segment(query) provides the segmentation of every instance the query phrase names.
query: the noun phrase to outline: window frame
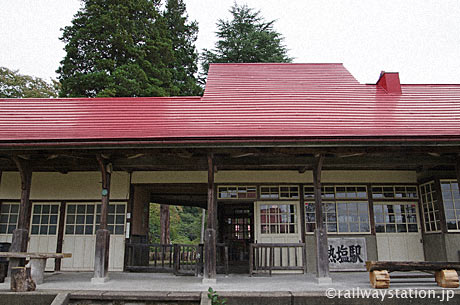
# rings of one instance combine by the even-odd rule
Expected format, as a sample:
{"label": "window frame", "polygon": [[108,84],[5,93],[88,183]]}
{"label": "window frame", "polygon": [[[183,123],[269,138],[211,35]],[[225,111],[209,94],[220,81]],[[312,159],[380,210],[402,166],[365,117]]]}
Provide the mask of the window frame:
{"label": "window frame", "polygon": [[[421,231],[421,224],[419,218],[418,211],[417,207],[418,201],[411,201],[413,202],[405,201],[374,201],[373,204],[374,219],[376,234],[399,234],[397,233],[406,234],[419,234]],[[384,206],[386,205],[415,205],[414,209],[415,213],[407,213],[407,210],[405,209],[404,215],[400,215],[406,217],[406,221],[403,223],[398,223],[395,218],[395,222],[385,222],[386,218],[389,214],[383,210],[382,214],[384,218],[384,222],[377,222],[375,210],[375,206]],[[406,228],[406,232],[398,232],[397,227],[398,224],[405,224]],[[390,225],[394,224],[395,228],[395,232],[387,232],[386,229],[386,225]],[[384,224],[385,232],[377,232],[377,224]],[[409,231],[409,225],[414,223],[417,227],[417,231]],[[415,215],[415,223],[407,221],[409,215]],[[392,213],[396,215],[396,213]]]}
{"label": "window frame", "polygon": [[[30,217],[30,236],[57,236],[59,230],[60,212],[60,208],[61,202],[48,202],[32,202],[32,209]],[[50,206],[49,212],[45,214],[43,212],[43,208],[44,204]],[[35,206],[42,206],[39,215],[35,214]],[[47,225],[47,234],[42,234],[41,229],[43,225]],[[53,235],[49,233],[50,226],[54,226],[56,231]],[[57,215],[55,224],[51,223],[51,217],[49,217],[53,215]],[[44,215],[48,216],[48,223],[42,223],[43,219],[42,216],[46,216]],[[55,213],[51,213],[52,211],[51,206],[56,206],[57,206],[57,210]],[[34,216],[38,216],[39,220],[39,223],[34,223]],[[33,233],[34,227],[38,227],[38,233]]]}
{"label": "window frame", "polygon": [[[298,235],[300,230],[299,225],[299,217],[297,209],[298,202],[288,201],[273,201],[271,202],[261,202],[258,206],[258,218],[258,229],[261,235],[267,236],[272,235],[282,236],[293,235]],[[262,206],[273,206],[288,205],[294,207],[294,211],[285,213],[274,213],[262,214]],[[281,216],[284,215],[288,215],[289,221],[293,215],[295,222],[271,222],[271,216]],[[278,229],[278,232],[271,232],[271,225],[276,225]],[[285,225],[289,232],[281,232],[281,225]],[[262,216],[266,214],[266,220],[268,217],[268,222],[262,222]],[[268,232],[264,232],[262,228],[264,226],[268,226]],[[289,227],[292,225],[294,226],[294,232],[291,232]]]}
{"label": "window frame", "polygon": [[[440,207],[437,196],[438,196],[434,180],[424,183],[419,185],[419,194],[420,192],[419,198],[421,204],[422,212],[421,218],[423,219],[423,228],[425,234],[434,234],[442,232],[442,226],[441,221],[442,217],[440,216],[441,210],[440,212]],[[426,192],[426,189],[429,184],[430,188],[430,192]],[[431,230],[431,226],[432,223],[434,224],[435,230]],[[426,220],[425,215],[427,215],[429,220],[427,224]],[[431,205],[431,210],[426,211],[426,206],[428,209]],[[431,202],[428,198],[428,194],[430,194]],[[427,225],[430,226],[429,230],[427,230]],[[438,213],[439,219],[436,215],[436,211]],[[433,216],[434,220],[431,220]],[[421,192],[424,190],[425,192]]]}
{"label": "window frame", "polygon": [[[456,233],[460,232],[460,208],[456,208],[456,204],[454,190],[452,186],[457,184],[457,190],[459,189],[458,187],[458,183],[456,179],[440,179],[439,183],[440,182],[442,198],[443,203],[442,206],[444,210],[445,219],[445,223],[447,231],[447,232],[451,233]],[[453,209],[446,209],[446,203],[447,199],[444,198],[443,182],[444,184],[448,183],[450,187],[449,189],[450,195],[451,193],[452,199]],[[452,210],[454,214],[457,229],[449,229],[448,225],[448,221],[453,219],[449,218],[449,219],[447,215],[446,210]],[[458,201],[460,205],[460,196]]]}
{"label": "window frame", "polygon": [[[278,185],[272,184],[274,185],[260,185],[259,188],[259,199],[262,201],[281,200],[279,201],[288,200],[300,200],[301,190],[301,186],[297,184],[276,184]],[[262,188],[269,188],[269,190],[267,194],[267,192],[263,192]],[[288,194],[288,196],[282,196],[283,192]],[[282,188],[287,188],[287,192],[282,190]],[[278,195],[275,197],[270,196],[272,195],[276,195],[274,194]],[[294,189],[298,189],[296,191],[292,190]],[[294,194],[298,194],[295,197]],[[268,195],[268,197],[263,196]],[[276,190],[275,192],[274,190],[275,188]],[[290,195],[293,194],[292,196]],[[273,188],[273,192],[272,191]]]}
{"label": "window frame", "polygon": [[[99,227],[100,223],[100,212],[98,212],[98,206],[100,211],[101,202],[67,202],[66,206],[65,215],[64,231],[64,235],[69,236],[95,236],[96,232]],[[93,212],[89,214],[87,212],[87,208],[85,208],[84,220],[84,224],[68,224],[68,218],[69,214],[68,210],[71,205],[77,206],[82,205],[88,206],[89,205],[93,205]],[[116,224],[116,216],[122,214],[112,213],[108,213],[108,216],[114,216],[114,223],[110,223],[110,217],[107,218],[107,227],[110,232],[110,226],[114,226],[113,231],[109,233],[112,235],[116,235],[118,236],[125,235],[127,227],[126,225],[127,221],[126,215],[127,215],[127,202],[113,202],[108,205],[110,206],[115,206],[115,212],[118,205],[124,205],[124,214],[123,233],[115,233],[116,227],[114,227],[121,224]],[[75,229],[77,225],[83,225],[83,233],[86,229],[85,227],[90,225],[86,222],[87,220],[87,216],[92,216],[93,220],[91,224],[92,228],[92,234],[79,233],[75,233]],[[74,229],[74,233],[67,233],[67,225],[73,225]],[[73,213],[70,215],[75,215],[75,217],[79,214]]]}
{"label": "window frame", "polygon": [[[5,223],[0,223],[2,225],[6,225],[6,229],[5,233],[0,233],[1,236],[6,236],[14,234],[12,233],[17,227],[19,218],[20,202],[18,201],[2,201],[1,203],[2,209],[4,205],[9,205],[8,214],[7,212],[8,217],[8,221]],[[10,222],[11,215],[16,215],[16,221],[14,225],[14,228],[11,233],[8,233],[9,229],[9,227],[13,225],[14,224]],[[11,208],[14,204],[15,205],[17,206],[17,213],[11,213]],[[0,210],[0,216],[4,216],[3,215]]]}

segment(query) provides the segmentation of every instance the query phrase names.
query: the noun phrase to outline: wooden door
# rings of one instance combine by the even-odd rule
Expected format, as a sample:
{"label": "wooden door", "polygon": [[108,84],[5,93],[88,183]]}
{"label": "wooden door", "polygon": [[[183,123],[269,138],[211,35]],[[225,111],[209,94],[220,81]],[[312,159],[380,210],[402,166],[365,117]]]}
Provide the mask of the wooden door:
{"label": "wooden door", "polygon": [[416,202],[377,203],[374,203],[374,216],[376,228],[376,237],[377,243],[378,259],[382,261],[424,261],[424,256],[422,239],[418,214],[416,206]]}
{"label": "wooden door", "polygon": [[253,210],[252,203],[243,204],[237,203],[239,204],[226,204],[222,205],[223,210],[220,221],[223,229],[222,235],[222,240],[229,248],[229,261],[234,264],[238,262],[247,262],[249,258],[249,245],[253,240]]}

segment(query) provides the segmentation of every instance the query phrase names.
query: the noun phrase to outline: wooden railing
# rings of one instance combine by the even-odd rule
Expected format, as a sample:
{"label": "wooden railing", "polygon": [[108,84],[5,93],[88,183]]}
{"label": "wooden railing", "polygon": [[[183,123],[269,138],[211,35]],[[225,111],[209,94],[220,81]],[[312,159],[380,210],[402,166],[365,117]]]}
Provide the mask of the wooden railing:
{"label": "wooden railing", "polygon": [[250,277],[254,274],[267,274],[272,275],[272,271],[299,271],[306,272],[306,260],[305,243],[258,243],[256,244],[250,244],[249,260],[250,268]]}
{"label": "wooden railing", "polygon": [[[198,275],[203,273],[203,248],[203,244],[196,245],[182,244],[156,244],[134,243],[126,243],[126,271],[145,272],[171,272],[177,275]],[[228,248],[225,244],[217,243],[217,258],[216,265],[218,273],[223,273],[228,274],[229,270],[228,259]]]}
{"label": "wooden railing", "polygon": [[202,267],[203,263],[203,245],[174,244],[174,275],[193,275],[198,276],[201,272]]}
{"label": "wooden railing", "polygon": [[126,247],[127,254],[126,269],[128,271],[157,272],[173,272],[174,268],[174,247],[170,244],[157,244],[135,243],[128,243]]}

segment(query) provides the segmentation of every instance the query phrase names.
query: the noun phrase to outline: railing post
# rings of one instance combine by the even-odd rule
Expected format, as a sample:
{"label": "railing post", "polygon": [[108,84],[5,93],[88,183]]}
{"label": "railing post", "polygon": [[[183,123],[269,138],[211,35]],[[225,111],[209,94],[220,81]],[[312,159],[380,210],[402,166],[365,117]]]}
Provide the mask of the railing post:
{"label": "railing post", "polygon": [[253,271],[253,267],[254,261],[253,252],[254,250],[252,242],[249,246],[249,276],[252,277]]}
{"label": "railing post", "polygon": [[304,270],[303,268],[303,273],[306,274],[307,272],[306,255],[306,245],[304,242],[302,245],[302,262],[303,266]]}
{"label": "railing post", "polygon": [[173,266],[174,274],[177,275],[179,274],[180,262],[180,247],[178,244],[174,244],[174,253],[173,258],[174,256],[174,262]]}

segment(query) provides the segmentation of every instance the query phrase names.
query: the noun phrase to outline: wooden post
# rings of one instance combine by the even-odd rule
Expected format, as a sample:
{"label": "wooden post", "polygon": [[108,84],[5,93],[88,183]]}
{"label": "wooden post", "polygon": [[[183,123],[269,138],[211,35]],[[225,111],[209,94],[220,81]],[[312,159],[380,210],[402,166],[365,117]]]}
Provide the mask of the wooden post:
{"label": "wooden post", "polygon": [[217,213],[217,201],[215,200],[214,185],[214,170],[215,172],[213,156],[210,152],[207,157],[208,163],[208,189],[207,204],[208,208],[207,223],[207,228],[205,234],[205,263],[204,278],[210,280],[215,280],[216,276],[216,235]]}
{"label": "wooden post", "polygon": [[322,167],[325,155],[321,154],[317,157],[317,161],[313,169],[314,190],[315,198],[315,207],[316,227],[315,231],[316,239],[317,273],[317,278],[322,279],[329,278],[329,267],[328,250],[327,231],[324,226],[323,217],[321,190],[321,175]]}
{"label": "wooden post", "polygon": [[[21,179],[21,198],[19,210],[18,224],[16,229],[13,231],[12,242],[10,249],[10,252],[27,252],[29,233],[28,226],[29,226],[31,210],[30,195],[32,172],[31,168],[26,160],[21,159],[15,155],[13,159],[19,171]],[[14,267],[24,266],[24,259],[11,258],[9,265],[9,270]]]}
{"label": "wooden post", "polygon": [[110,233],[107,229],[107,222],[110,188],[111,168],[111,164],[104,160],[100,154],[97,158],[102,177],[102,194],[101,205],[100,226],[96,233],[95,257],[94,264],[94,276],[91,280],[92,283],[105,283],[108,279],[108,265],[109,255],[110,237]]}
{"label": "wooden post", "polygon": [[[65,219],[66,202],[62,201],[60,205],[58,231],[56,253],[62,253],[63,242]],[[61,258],[57,258],[56,260],[55,258],[55,271],[60,271],[61,269]]]}
{"label": "wooden post", "polygon": [[165,204],[161,204],[160,207],[160,243],[163,244],[170,244],[170,206]]}

